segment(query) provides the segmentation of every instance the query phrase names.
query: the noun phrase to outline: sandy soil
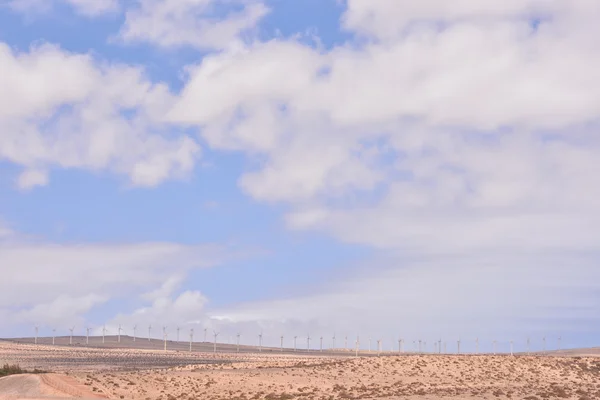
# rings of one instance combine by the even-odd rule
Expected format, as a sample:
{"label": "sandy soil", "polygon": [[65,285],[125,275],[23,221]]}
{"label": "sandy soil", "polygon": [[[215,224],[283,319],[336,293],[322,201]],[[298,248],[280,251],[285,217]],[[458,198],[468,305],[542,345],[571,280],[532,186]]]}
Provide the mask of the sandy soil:
{"label": "sandy soil", "polygon": [[67,399],[71,398],[90,399],[106,398],[107,396],[92,392],[87,386],[80,383],[72,377],[56,374],[23,374],[21,375],[14,375],[0,378],[0,399],[26,399],[30,400],[53,399]]}
{"label": "sandy soil", "polygon": [[[20,345],[0,342],[0,362],[17,362],[26,368],[36,367],[63,374],[45,374],[0,380],[0,397],[46,398],[50,389],[62,392],[61,398],[90,398],[94,396],[118,399],[163,400],[185,399],[230,400],[266,400],[401,399],[489,399],[540,400],[553,399],[600,400],[600,357],[560,356],[422,355],[410,355],[356,358],[290,354],[227,354],[167,352],[152,350],[99,349]],[[595,351],[583,349],[580,354],[595,354]]]}
{"label": "sandy soil", "polygon": [[229,365],[176,368],[162,371],[141,371],[137,372],[76,374],[78,380],[114,398],[139,399],[211,399],[253,400],[264,399],[274,400],[295,399],[319,400],[340,399],[553,399],[561,398],[582,400],[600,399],[600,359],[594,358],[511,357],[507,356],[435,356],[431,355],[349,359],[340,360],[322,359],[296,361],[265,359],[259,362],[236,363]]}

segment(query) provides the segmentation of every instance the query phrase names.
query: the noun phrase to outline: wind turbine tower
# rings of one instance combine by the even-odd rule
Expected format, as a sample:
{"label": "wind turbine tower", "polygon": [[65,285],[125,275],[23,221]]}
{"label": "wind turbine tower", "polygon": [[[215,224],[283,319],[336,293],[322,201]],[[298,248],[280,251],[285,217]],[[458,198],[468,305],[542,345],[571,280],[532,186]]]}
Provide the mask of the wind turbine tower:
{"label": "wind turbine tower", "polygon": [[240,333],[238,332],[236,336],[237,336],[237,351],[239,354],[240,348]]}
{"label": "wind turbine tower", "polygon": [[166,331],[167,327],[165,326],[163,326],[163,331],[164,347],[164,351],[167,351],[167,333]]}
{"label": "wind turbine tower", "polygon": [[73,333],[75,327],[74,326],[70,328],[69,327],[70,333],[70,343],[68,344],[72,345],[72,341]]}
{"label": "wind turbine tower", "polygon": [[307,350],[309,353],[310,349],[310,343],[311,337],[310,339],[310,334],[307,334]]}
{"label": "wind turbine tower", "polygon": [[542,340],[543,340],[543,352],[547,351],[546,350],[546,337],[544,336]]}
{"label": "wind turbine tower", "polygon": [[280,340],[280,351],[283,352],[283,345],[284,337],[285,336],[281,335]]}
{"label": "wind turbine tower", "polygon": [[214,338],[214,353],[218,352],[217,351],[217,338],[219,334],[220,333],[218,333],[214,331],[213,330]]}
{"label": "wind turbine tower", "polygon": [[122,342],[121,341],[121,335],[122,327],[119,323],[118,330],[118,343]]}
{"label": "wind turbine tower", "polygon": [[55,334],[56,330],[54,327],[52,330],[53,334],[52,339],[52,345],[55,345]]}
{"label": "wind turbine tower", "polygon": [[88,327],[86,329],[86,345],[89,345],[89,334],[91,329],[92,328]]}
{"label": "wind turbine tower", "polygon": [[259,352],[262,352],[262,338],[263,334],[262,332],[258,335],[259,341]]}
{"label": "wind turbine tower", "polygon": [[136,333],[137,325],[134,325],[133,330],[133,340],[135,343],[136,339]]}
{"label": "wind turbine tower", "polygon": [[36,325],[35,328],[35,333],[34,344],[36,344],[37,346],[38,338],[39,326]]}
{"label": "wind turbine tower", "polygon": [[190,330],[190,335],[189,350],[190,354],[192,352],[192,348],[193,336],[194,330],[192,327]]}
{"label": "wind turbine tower", "polygon": [[297,336],[294,336],[294,352],[298,351],[297,350]]}
{"label": "wind turbine tower", "polygon": [[151,339],[151,331],[152,327],[150,324],[148,327],[148,340],[150,343]]}

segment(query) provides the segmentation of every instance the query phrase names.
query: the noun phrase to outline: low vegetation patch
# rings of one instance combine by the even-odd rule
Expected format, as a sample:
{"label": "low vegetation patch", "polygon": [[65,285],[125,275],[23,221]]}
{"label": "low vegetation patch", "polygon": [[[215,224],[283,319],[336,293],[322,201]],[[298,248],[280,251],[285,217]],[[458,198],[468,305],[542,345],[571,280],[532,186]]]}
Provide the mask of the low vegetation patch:
{"label": "low vegetation patch", "polygon": [[40,370],[36,369],[32,371],[25,370],[20,367],[20,366],[15,364],[15,365],[4,364],[4,365],[0,370],[0,377],[5,377],[5,376],[21,374],[36,373],[45,373],[45,371]]}

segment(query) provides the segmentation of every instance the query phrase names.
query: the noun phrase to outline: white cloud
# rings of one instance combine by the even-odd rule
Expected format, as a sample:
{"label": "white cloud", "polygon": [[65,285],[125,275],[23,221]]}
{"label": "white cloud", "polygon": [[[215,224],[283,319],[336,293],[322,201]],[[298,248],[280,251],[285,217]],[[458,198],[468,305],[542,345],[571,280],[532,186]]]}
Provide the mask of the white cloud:
{"label": "white cloud", "polygon": [[29,15],[33,14],[37,14],[50,11],[55,3],[64,3],[70,6],[79,14],[87,16],[96,16],[117,11],[119,8],[119,0],[12,0],[10,3],[11,8],[16,11]]}
{"label": "white cloud", "polygon": [[392,338],[432,341],[439,338],[451,341],[462,337],[465,341],[465,349],[474,349],[474,338],[479,337],[488,349],[494,339],[503,342],[513,339],[522,350],[527,334],[537,339],[544,335],[561,335],[568,340],[574,335],[591,330],[600,303],[596,295],[599,272],[594,266],[594,257],[554,252],[541,257],[536,253],[522,253],[508,254],[495,253],[468,257],[452,254],[416,259],[401,257],[376,261],[377,269],[372,262],[362,267],[361,273],[329,282],[326,288],[309,295],[252,303],[215,311],[211,314],[227,321],[233,332],[236,326],[251,322],[258,322],[254,332],[264,329],[271,344],[276,343],[280,334],[305,336],[307,332],[316,337],[323,335],[329,339],[334,332],[340,338],[347,334],[353,339],[359,333],[364,348],[368,336],[384,339],[389,345]]}
{"label": "white cloud", "polygon": [[15,320],[17,323],[38,324],[42,322],[47,325],[53,327],[77,326],[79,332],[85,320],[84,316],[95,306],[102,304],[109,298],[93,294],[89,294],[82,296],[76,298],[68,295],[61,294],[49,303],[39,304],[27,310],[17,314]]}
{"label": "white cloud", "polygon": [[412,29],[427,26],[435,26],[442,27],[452,24],[458,24],[470,21],[482,22],[487,24],[507,20],[515,21],[554,20],[556,16],[560,14],[561,20],[568,19],[574,16],[579,19],[589,17],[590,13],[598,12],[597,2],[590,0],[577,0],[566,2],[562,0],[513,0],[499,1],[459,0],[451,3],[440,0],[426,0],[417,2],[389,0],[347,0],[347,9],[342,19],[342,25],[348,30],[382,40],[392,40],[404,35]]}
{"label": "white cloud", "polygon": [[87,55],[70,53],[49,44],[31,48],[28,52],[17,52],[0,42],[0,67],[3,73],[0,79],[0,122],[3,126],[0,138],[0,158],[24,167],[27,171],[19,180],[22,185],[46,184],[48,180],[41,172],[53,168],[79,168],[95,171],[105,170],[128,177],[132,184],[140,186],[154,186],[168,179],[185,177],[191,172],[200,153],[200,148],[196,141],[183,134],[178,134],[174,128],[160,120],[174,98],[165,85],[151,83],[141,69],[124,65],[103,63]]}
{"label": "white cloud", "polygon": [[[126,14],[126,20],[121,30],[120,37],[126,41],[137,41],[148,42],[163,47],[172,47],[189,46],[201,49],[220,49],[229,47],[240,41],[243,35],[253,29],[261,18],[268,13],[267,7],[261,1],[241,0],[139,0],[139,6],[128,10]],[[225,8],[224,16],[219,14]]]}
{"label": "white cloud", "polygon": [[107,329],[115,331],[121,324],[127,332],[132,333],[132,327],[137,325],[140,329],[138,332],[146,331],[149,325],[155,328],[150,332],[151,336],[158,337],[162,337],[162,327],[166,327],[170,339],[174,340],[177,327],[187,330],[196,326],[198,320],[207,321],[206,308],[208,300],[200,291],[186,291],[174,296],[170,293],[163,297],[159,297],[155,299],[147,306],[140,308],[129,314],[119,314],[106,324]]}
{"label": "white cloud", "polygon": [[[156,302],[171,294],[169,287],[176,287],[179,278],[194,269],[213,267],[224,260],[223,250],[217,245],[186,246],[170,243],[106,244],[54,244],[25,238],[5,230],[6,234],[0,237],[0,262],[3,278],[0,282],[0,309],[6,321],[17,323],[35,323],[47,326],[54,324],[79,324],[85,320],[87,312],[96,306],[113,299],[132,300],[157,287],[168,286],[166,291],[155,291],[153,298],[151,294],[144,297]],[[185,310],[190,301],[185,295],[174,305]]]}
{"label": "white cloud", "polygon": [[42,170],[31,169],[25,171],[19,175],[17,182],[17,186],[21,189],[27,190],[32,188],[36,186],[44,186],[48,184],[48,176],[47,172]]}
{"label": "white cloud", "polygon": [[[368,304],[375,295],[397,299],[394,304],[429,300],[412,291],[409,297],[394,297],[396,288],[384,284],[406,281],[419,288],[427,287],[429,276],[449,285],[444,291],[437,285],[430,296],[447,307],[465,307],[463,293],[471,297],[493,293],[500,298],[517,293],[522,305],[483,302],[515,327],[522,318],[535,317],[543,303],[529,297],[519,281],[494,281],[482,286],[470,280],[467,288],[454,278],[484,273],[478,264],[486,255],[495,275],[506,269],[528,277],[522,284],[535,287],[537,276],[542,280],[535,296],[549,301],[554,289],[566,306],[589,321],[589,295],[577,289],[597,280],[594,263],[582,256],[596,251],[600,234],[598,198],[600,93],[595,86],[600,77],[600,59],[595,38],[600,32],[595,19],[600,15],[598,1],[457,2],[429,1],[422,2],[350,0],[343,21],[344,27],[374,40],[348,43],[325,51],[290,40],[276,40],[205,57],[199,65],[189,67],[190,77],[180,99],[169,114],[169,120],[196,126],[212,148],[241,151],[251,156],[255,167],[240,178],[240,186],[256,200],[285,203],[291,211],[286,217],[290,227],[326,232],[341,240],[399,254],[398,259],[426,259],[433,263],[407,271],[395,269],[382,281],[376,279],[341,290],[280,302],[239,307],[243,316],[280,319],[298,309],[307,321],[315,313],[324,322],[347,303],[347,292]],[[486,313],[481,307],[457,316],[456,324]],[[437,312],[434,306],[422,305],[423,319],[434,318]],[[359,321],[369,320],[372,307],[355,314]],[[563,328],[569,313],[557,311],[546,316],[563,318]],[[370,268],[376,274],[386,266],[376,260]],[[464,265],[443,259],[443,253],[458,257]],[[524,253],[528,257],[509,260],[503,255]],[[561,262],[552,263],[545,255],[551,251]],[[382,307],[381,319],[394,310]],[[237,315],[233,308],[220,315]],[[566,279],[567,272],[574,274],[575,280]],[[534,28],[532,18],[542,21]],[[510,310],[522,307],[511,317]]]}

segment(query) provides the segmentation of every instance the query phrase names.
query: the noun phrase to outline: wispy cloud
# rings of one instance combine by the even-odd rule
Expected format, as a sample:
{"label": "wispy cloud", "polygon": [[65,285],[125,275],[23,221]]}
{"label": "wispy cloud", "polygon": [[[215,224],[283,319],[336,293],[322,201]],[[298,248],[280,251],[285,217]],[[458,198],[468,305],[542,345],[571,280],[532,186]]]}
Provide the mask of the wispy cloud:
{"label": "wispy cloud", "polygon": [[146,42],[166,48],[175,48],[186,46],[201,49],[221,49],[233,46],[242,39],[242,35],[246,34],[255,28],[257,24],[269,11],[262,1],[235,0],[140,0],[138,6],[126,11],[126,20],[120,32],[121,39],[127,42]]}

